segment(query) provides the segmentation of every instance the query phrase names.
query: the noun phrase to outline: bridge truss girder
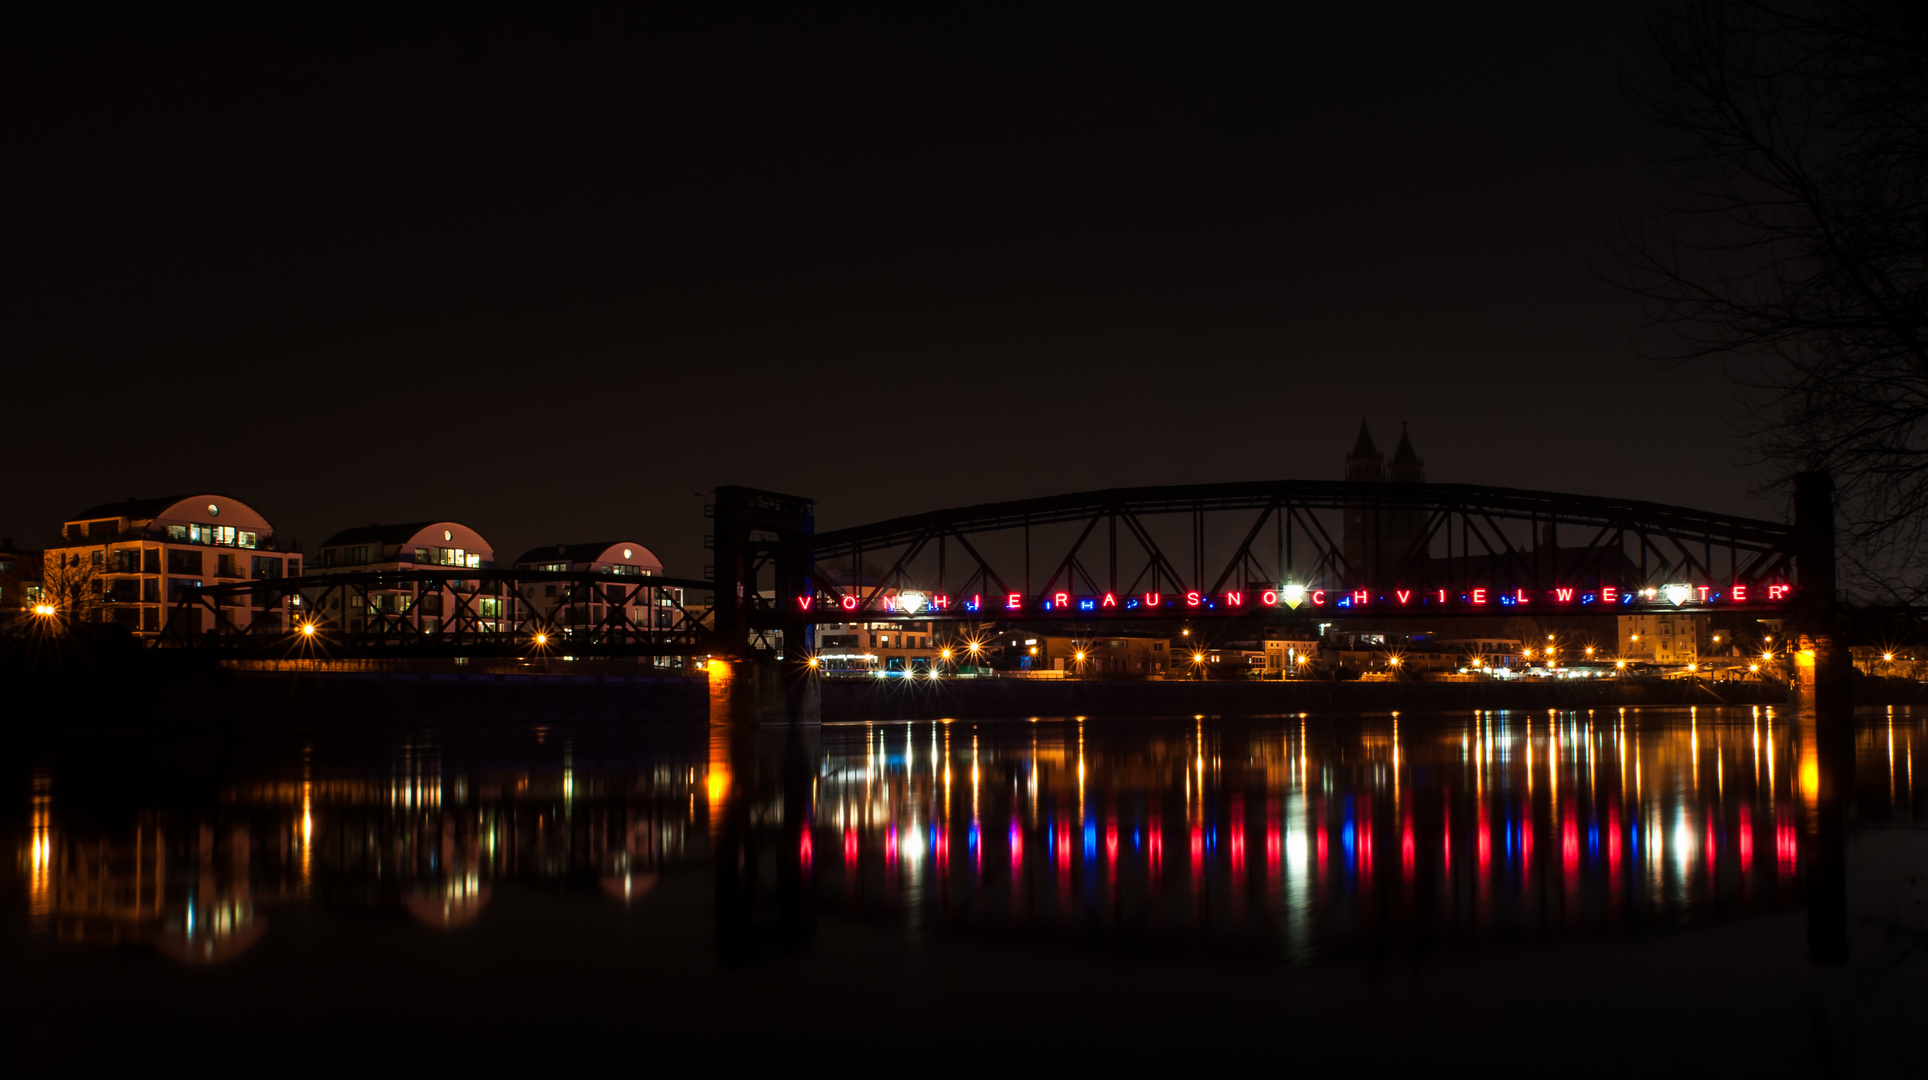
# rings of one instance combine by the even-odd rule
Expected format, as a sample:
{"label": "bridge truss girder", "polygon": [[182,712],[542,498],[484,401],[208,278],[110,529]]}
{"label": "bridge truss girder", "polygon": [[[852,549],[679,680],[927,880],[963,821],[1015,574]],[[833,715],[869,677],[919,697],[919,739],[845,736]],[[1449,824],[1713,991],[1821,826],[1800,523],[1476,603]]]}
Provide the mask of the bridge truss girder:
{"label": "bridge truss girder", "polygon": [[[809,565],[820,595],[833,603],[855,594],[865,612],[892,590],[925,589],[956,595],[1017,593],[1032,601],[1057,592],[1135,594],[1145,591],[1218,593],[1228,589],[1296,584],[1331,589],[1367,588],[1545,590],[1557,587],[1638,589],[1683,581],[1727,587],[1785,580],[1793,574],[1794,530],[1789,525],[1659,504],[1470,485],[1278,481],[1110,490],[936,511],[815,535]],[[1185,525],[1186,538],[1172,543],[1173,523]],[[1361,540],[1347,544],[1347,516]],[[997,540],[1006,541],[998,555],[985,552]]]}
{"label": "bridge truss girder", "polygon": [[[677,591],[710,591],[711,582],[599,572],[418,568],[409,570],[356,572],[234,582],[184,589],[169,609],[160,645],[269,657],[440,656],[507,656],[560,654],[591,656],[694,656],[708,653],[712,635],[702,616]],[[547,612],[523,594],[524,587],[557,586],[554,606]],[[240,608],[288,613],[288,620],[237,619],[230,613]],[[630,618],[630,610],[640,603],[649,611],[648,626]]]}

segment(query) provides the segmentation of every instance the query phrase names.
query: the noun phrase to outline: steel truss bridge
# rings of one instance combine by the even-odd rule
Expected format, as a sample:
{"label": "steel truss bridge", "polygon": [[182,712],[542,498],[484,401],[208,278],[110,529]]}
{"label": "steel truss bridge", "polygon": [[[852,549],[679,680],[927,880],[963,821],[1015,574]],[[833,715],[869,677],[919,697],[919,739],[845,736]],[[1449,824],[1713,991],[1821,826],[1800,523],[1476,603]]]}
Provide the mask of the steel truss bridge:
{"label": "steel truss bridge", "polygon": [[[688,590],[708,591],[711,583],[663,577],[556,571],[425,568],[316,575],[225,583],[184,590],[169,610],[161,643],[272,657],[463,656],[690,656],[709,652],[710,634],[703,621],[707,604],[692,610],[682,598]],[[556,587],[553,603],[533,603],[534,589]]]}
{"label": "steel truss bridge", "polygon": [[[712,508],[714,562],[707,580],[622,577],[597,573],[422,569],[221,584],[182,593],[162,640],[273,656],[305,644],[331,655],[527,655],[541,647],[584,656],[774,656],[780,641],[812,647],[816,623],[933,620],[1075,623],[1096,633],[1132,620],[1350,618],[1405,613],[1433,618],[1522,614],[1600,614],[1646,610],[1782,610],[1834,594],[1832,495],[1823,475],[1796,498],[1792,525],[1645,502],[1471,485],[1280,481],[1113,489],[941,510],[817,534],[812,500],[740,487],[718,487]],[[291,626],[227,617],[241,606],[271,606],[276,596],[302,599]],[[559,617],[540,616],[523,589],[557,584]],[[638,625],[630,616],[637,598],[669,616],[666,625]],[[709,595],[711,604],[660,604],[670,589]]]}

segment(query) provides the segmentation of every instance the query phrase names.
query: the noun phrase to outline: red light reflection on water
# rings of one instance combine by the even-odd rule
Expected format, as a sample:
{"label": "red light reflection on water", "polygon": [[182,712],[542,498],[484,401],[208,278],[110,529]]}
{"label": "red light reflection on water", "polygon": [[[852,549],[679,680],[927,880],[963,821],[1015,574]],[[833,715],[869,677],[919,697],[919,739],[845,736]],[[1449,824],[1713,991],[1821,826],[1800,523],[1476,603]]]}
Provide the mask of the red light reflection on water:
{"label": "red light reflection on water", "polygon": [[1402,876],[1409,879],[1413,875],[1416,857],[1416,846],[1412,823],[1409,817],[1402,823],[1401,844],[1401,854]]}
{"label": "red light reflection on water", "polygon": [[812,833],[807,829],[800,834],[799,858],[802,869],[808,871],[811,865],[813,849]]}
{"label": "red light reflection on water", "polygon": [[1229,824],[1229,844],[1232,875],[1235,888],[1243,885],[1245,872],[1245,826],[1243,797],[1235,795],[1231,803],[1231,820]]}
{"label": "red light reflection on water", "polygon": [[1579,848],[1576,813],[1573,805],[1569,802],[1564,815],[1561,827],[1562,866],[1566,876],[1571,879],[1577,874],[1579,862]]}
{"label": "red light reflection on water", "polygon": [[1203,829],[1195,825],[1190,832],[1190,849],[1192,874],[1196,877],[1202,873],[1203,861]]}
{"label": "red light reflection on water", "polygon": [[1115,817],[1108,817],[1106,826],[1105,843],[1106,856],[1108,864],[1115,867],[1117,863],[1118,847],[1119,841],[1116,821]]}
{"label": "red light reflection on water", "polygon": [[1023,861],[1023,837],[1016,821],[1014,820],[1009,831],[1009,840],[1011,865],[1014,877],[1021,870]]}
{"label": "red light reflection on water", "polygon": [[1369,885],[1373,868],[1372,823],[1369,803],[1361,804],[1357,828],[1358,867],[1362,886]]}
{"label": "red light reflection on water", "polygon": [[1609,880],[1617,887],[1619,876],[1621,853],[1620,822],[1617,805],[1609,807],[1608,822],[1607,849],[1609,873]]}
{"label": "red light reflection on water", "polygon": [[854,868],[858,862],[859,848],[858,833],[854,827],[847,827],[844,834],[843,843],[843,852],[845,865],[849,868]]}
{"label": "red light reflection on water", "polygon": [[1742,875],[1750,874],[1751,868],[1753,843],[1751,817],[1751,807],[1744,802],[1740,807],[1740,827],[1738,839],[1738,851]]}
{"label": "red light reflection on water", "polygon": [[1479,870],[1483,877],[1490,871],[1491,853],[1491,841],[1489,817],[1487,806],[1483,802],[1479,808],[1479,817],[1476,838],[1476,849]]}

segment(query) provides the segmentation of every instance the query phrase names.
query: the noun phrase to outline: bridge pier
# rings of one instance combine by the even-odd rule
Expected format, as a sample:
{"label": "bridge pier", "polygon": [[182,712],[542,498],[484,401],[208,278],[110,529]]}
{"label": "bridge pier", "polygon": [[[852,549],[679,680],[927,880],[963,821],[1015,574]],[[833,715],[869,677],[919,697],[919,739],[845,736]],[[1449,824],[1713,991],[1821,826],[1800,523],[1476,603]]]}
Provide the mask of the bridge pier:
{"label": "bridge pier", "polygon": [[713,723],[816,725],[821,723],[820,681],[806,666],[786,660],[736,660],[714,659],[709,662],[710,694],[709,716]]}
{"label": "bridge pier", "polygon": [[1846,884],[1847,805],[1854,780],[1852,658],[1845,641],[1838,607],[1833,484],[1828,473],[1801,473],[1795,477],[1794,514],[1794,552],[1798,586],[1795,628],[1795,676],[1790,685],[1790,703],[1796,711],[1801,761],[1799,779],[1808,854],[1805,887],[1808,915],[1808,949],[1811,963],[1840,965],[1849,959]]}

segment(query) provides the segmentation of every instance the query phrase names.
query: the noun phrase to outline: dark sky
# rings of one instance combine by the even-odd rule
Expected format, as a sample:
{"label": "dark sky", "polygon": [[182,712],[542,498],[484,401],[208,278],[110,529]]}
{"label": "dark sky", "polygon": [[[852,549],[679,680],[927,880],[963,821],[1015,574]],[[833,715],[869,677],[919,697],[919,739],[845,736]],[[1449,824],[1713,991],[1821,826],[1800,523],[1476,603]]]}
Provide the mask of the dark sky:
{"label": "dark sky", "polygon": [[1618,495],[1778,517],[1729,434],[1732,392],[1717,370],[1660,368],[1633,353],[1632,305],[1609,283],[1612,233],[1650,181],[1620,84],[1643,62],[1632,5],[1345,5],[1342,14],[1277,6],[1264,20],[1172,10],[1055,16],[972,4],[887,15],[774,14],[747,6],[688,12],[461,3],[398,18],[380,7],[265,5],[187,15],[68,5],[0,32],[9,204],[2,223],[9,482],[0,527],[24,543],[48,542],[62,516],[100,500],[210,489],[248,500],[311,551],[334,529],[380,521],[454,517],[480,529],[507,559],[533,543],[635,537],[693,576],[703,560],[700,491],[733,482],[817,497],[820,529],[936,507],[1109,486],[1286,477],[1336,478],[1362,414],[1388,451],[1406,419],[1432,479]]}

